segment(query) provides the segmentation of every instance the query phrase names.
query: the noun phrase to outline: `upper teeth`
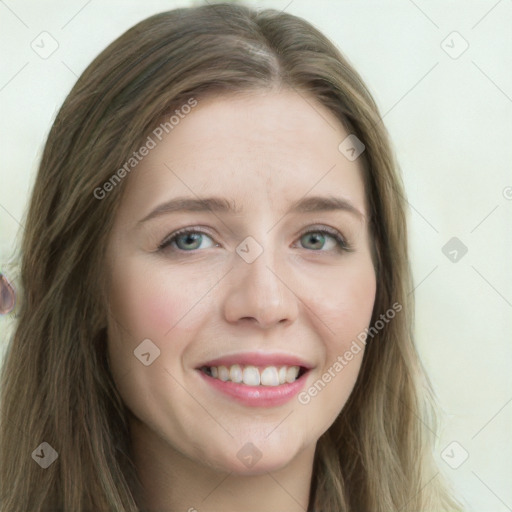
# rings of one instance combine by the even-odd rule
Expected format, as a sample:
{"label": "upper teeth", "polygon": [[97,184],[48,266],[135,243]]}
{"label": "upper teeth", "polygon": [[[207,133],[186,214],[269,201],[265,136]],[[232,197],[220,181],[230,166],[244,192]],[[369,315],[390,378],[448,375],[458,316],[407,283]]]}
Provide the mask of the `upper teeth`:
{"label": "upper teeth", "polygon": [[261,372],[259,368],[251,365],[245,366],[234,364],[229,367],[223,366],[213,367],[209,367],[210,372],[212,377],[217,378],[223,381],[231,381],[237,383],[243,383],[250,386],[256,386],[260,385],[267,386],[277,386],[281,384],[294,382],[297,378],[300,368],[299,366],[283,366],[279,367],[273,366],[264,367]]}

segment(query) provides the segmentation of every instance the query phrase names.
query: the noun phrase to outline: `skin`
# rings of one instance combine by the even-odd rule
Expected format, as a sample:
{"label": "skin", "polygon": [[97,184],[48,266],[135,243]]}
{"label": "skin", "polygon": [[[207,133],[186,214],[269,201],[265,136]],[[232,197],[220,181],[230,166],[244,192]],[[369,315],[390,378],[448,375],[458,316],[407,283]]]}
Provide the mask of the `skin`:
{"label": "skin", "polygon": [[[348,133],[332,113],[313,99],[288,90],[253,92],[234,97],[211,97],[202,101],[153,149],[130,174],[107,249],[109,309],[108,350],[114,381],[130,412],[133,457],[145,491],[146,506],[151,510],[187,511],[302,511],[307,509],[315,446],[320,436],[331,426],[352,392],[361,364],[364,348],[306,405],[296,399],[277,407],[249,407],[238,403],[207,385],[195,367],[220,355],[252,351],[289,353],[300,357],[314,366],[307,377],[306,390],[346,352],[361,331],[370,324],[377,283],[371,256],[361,159],[350,161],[337,149]],[[138,222],[162,203],[178,196],[192,197],[221,196],[244,208],[239,213],[175,212]],[[349,201],[362,215],[341,210],[285,214],[291,203],[312,195],[341,197]],[[335,228],[352,245],[352,253],[337,249],[335,240],[326,234],[324,242],[302,232],[321,227]],[[202,228],[208,233],[195,242],[185,235],[163,250],[157,248],[172,232],[185,227]],[[248,235],[254,238],[264,250],[252,263],[247,263],[235,250]],[[143,339],[149,339],[160,349],[160,355],[147,367],[133,354]],[[236,454],[249,441],[261,452],[261,459],[251,467],[245,467]]]}

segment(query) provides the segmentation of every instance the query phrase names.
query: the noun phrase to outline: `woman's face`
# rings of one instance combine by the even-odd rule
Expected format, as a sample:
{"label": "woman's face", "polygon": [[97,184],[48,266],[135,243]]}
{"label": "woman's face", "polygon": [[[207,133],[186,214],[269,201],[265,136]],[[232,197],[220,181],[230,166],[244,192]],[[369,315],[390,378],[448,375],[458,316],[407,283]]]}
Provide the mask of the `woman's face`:
{"label": "woman's face", "polygon": [[[257,474],[282,468],[305,453],[313,453],[318,438],[329,428],[347,401],[358,375],[364,350],[352,343],[370,322],[376,288],[360,159],[347,158],[338,146],[349,134],[329,111],[310,97],[285,91],[212,98],[180,111],[179,122],[151,134],[154,145],[130,172],[108,247],[109,305],[108,348],[113,376],[121,396],[132,414],[132,434],[150,439],[159,446],[158,454],[242,474]],[[186,227],[193,233],[173,235]],[[207,201],[211,209],[200,206],[199,199]]]}

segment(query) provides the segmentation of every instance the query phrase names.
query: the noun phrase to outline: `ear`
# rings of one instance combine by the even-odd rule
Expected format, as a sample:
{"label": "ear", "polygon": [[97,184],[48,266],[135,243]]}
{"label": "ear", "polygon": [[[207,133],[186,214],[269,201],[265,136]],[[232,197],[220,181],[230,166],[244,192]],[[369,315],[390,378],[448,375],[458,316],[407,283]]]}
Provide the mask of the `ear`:
{"label": "ear", "polygon": [[0,273],[0,315],[5,315],[9,313],[14,309],[16,302],[16,295],[14,287],[7,278],[4,274]]}

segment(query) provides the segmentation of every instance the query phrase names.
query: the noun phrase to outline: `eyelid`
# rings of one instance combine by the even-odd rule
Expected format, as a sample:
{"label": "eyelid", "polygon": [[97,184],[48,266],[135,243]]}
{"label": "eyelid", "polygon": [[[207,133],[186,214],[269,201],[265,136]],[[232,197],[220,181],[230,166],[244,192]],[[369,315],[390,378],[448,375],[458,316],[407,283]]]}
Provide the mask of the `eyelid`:
{"label": "eyelid", "polygon": [[341,239],[346,243],[348,243],[345,237],[342,232],[335,228],[321,224],[314,224],[309,226],[303,230],[299,233],[299,237],[310,232],[325,232],[331,235],[336,238],[337,236]]}

